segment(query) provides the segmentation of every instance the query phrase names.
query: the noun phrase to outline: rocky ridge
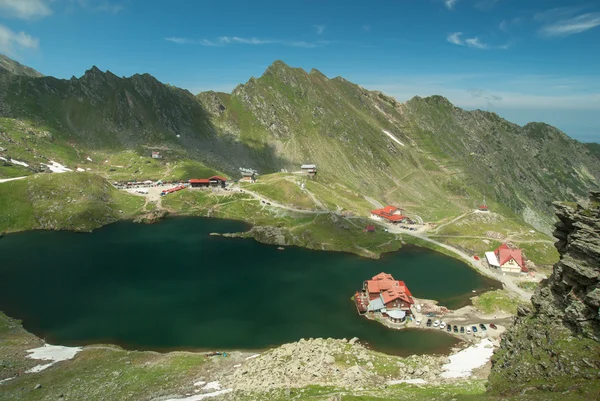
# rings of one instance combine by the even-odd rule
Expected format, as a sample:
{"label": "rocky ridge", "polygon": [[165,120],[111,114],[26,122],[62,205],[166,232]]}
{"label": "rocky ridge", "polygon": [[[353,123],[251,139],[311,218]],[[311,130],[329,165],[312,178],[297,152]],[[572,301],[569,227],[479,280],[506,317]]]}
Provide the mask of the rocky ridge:
{"label": "rocky ridge", "polygon": [[554,391],[572,391],[591,383],[600,383],[600,192],[592,192],[587,203],[571,204],[555,203],[558,219],[554,235],[558,240],[556,246],[562,257],[554,267],[553,274],[543,282],[532,298],[533,311],[521,306],[514,325],[504,336],[500,348],[493,359],[493,366],[490,378],[490,389],[494,392],[505,394],[532,388]]}
{"label": "rocky ridge", "polygon": [[298,388],[312,385],[335,386],[348,388],[375,387],[384,387],[389,379],[402,380],[419,378],[430,382],[438,380],[442,365],[447,362],[449,358],[428,355],[399,358],[373,352],[354,340],[320,339],[302,339],[298,342],[286,344],[262,354],[256,358],[249,360],[223,380],[227,386],[237,391],[263,392],[279,388]]}

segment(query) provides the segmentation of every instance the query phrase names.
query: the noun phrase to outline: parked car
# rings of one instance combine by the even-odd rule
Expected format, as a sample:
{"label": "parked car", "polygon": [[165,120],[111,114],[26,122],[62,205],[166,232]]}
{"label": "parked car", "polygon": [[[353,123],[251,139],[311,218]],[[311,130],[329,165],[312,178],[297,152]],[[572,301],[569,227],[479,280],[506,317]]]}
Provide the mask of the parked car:
{"label": "parked car", "polygon": [[453,327],[453,331],[454,333],[458,333],[458,326],[454,325]]}
{"label": "parked car", "polygon": [[433,327],[438,327],[440,325],[440,321],[439,320],[435,320],[434,324],[433,322]]}
{"label": "parked car", "polygon": [[471,334],[471,329],[467,327],[466,332],[467,336],[469,334]]}
{"label": "parked car", "polygon": [[479,328],[480,327],[482,331],[486,331],[487,330],[484,324],[479,324]]}
{"label": "parked car", "polygon": [[446,327],[446,323],[442,321],[439,326],[441,328],[439,329],[444,329]]}
{"label": "parked car", "polygon": [[432,319],[428,319],[426,325],[427,327],[431,327],[432,325]]}
{"label": "parked car", "polygon": [[447,325],[447,331],[450,332],[452,331],[452,326],[451,325]]}
{"label": "parked car", "polygon": [[490,328],[495,329],[497,329],[497,326],[496,325],[492,323],[493,324],[489,324]]}
{"label": "parked car", "polygon": [[416,319],[415,323],[416,325],[420,325],[421,324],[421,320],[420,319]]}
{"label": "parked car", "polygon": [[460,329],[460,333],[463,334],[464,334],[465,330],[464,326],[461,326]]}
{"label": "parked car", "polygon": [[472,326],[472,329],[473,333],[476,333],[478,330],[476,326]]}

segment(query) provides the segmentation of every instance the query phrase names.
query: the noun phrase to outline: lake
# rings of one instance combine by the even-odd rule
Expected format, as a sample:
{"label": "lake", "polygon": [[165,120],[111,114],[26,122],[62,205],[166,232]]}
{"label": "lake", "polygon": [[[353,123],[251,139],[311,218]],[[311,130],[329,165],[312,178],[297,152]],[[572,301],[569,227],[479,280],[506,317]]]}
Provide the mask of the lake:
{"label": "lake", "polygon": [[99,229],[90,234],[61,231],[34,231],[8,235],[0,239],[0,309],[10,316],[22,320],[25,328],[52,344],[77,345],[95,343],[115,343],[129,349],[152,349],[164,351],[178,349],[258,349],[312,337],[359,338],[377,350],[400,355],[444,352],[458,342],[452,336],[433,330],[392,330],[359,316],[350,298],[365,280],[382,271],[406,282],[415,297],[440,300],[440,304],[454,309],[468,304],[473,290],[480,291],[498,287],[498,283],[478,274],[462,262],[432,251],[415,247],[407,247],[374,260],[343,253],[318,251],[289,247],[285,251],[247,239],[233,239],[208,235],[212,232],[235,232],[247,229],[244,223],[218,219],[178,217],[167,219],[156,225],[148,225],[120,222]]}

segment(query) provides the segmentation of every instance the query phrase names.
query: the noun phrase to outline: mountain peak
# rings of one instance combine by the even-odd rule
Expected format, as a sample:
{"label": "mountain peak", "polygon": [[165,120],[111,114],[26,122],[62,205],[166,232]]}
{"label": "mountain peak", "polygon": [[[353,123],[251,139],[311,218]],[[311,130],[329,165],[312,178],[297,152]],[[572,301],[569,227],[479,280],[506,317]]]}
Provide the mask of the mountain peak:
{"label": "mountain peak", "polygon": [[0,69],[3,69],[13,74],[17,75],[28,76],[37,78],[44,77],[44,75],[33,69],[29,67],[23,65],[16,61],[11,59],[4,55],[0,54]]}

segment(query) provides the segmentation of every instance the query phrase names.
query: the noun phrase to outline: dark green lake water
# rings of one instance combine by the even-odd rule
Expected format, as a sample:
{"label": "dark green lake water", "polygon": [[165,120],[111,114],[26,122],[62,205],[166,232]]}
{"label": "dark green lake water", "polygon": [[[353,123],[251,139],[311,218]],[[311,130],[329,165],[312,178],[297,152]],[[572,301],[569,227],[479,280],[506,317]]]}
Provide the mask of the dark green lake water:
{"label": "dark green lake water", "polygon": [[291,247],[284,251],[249,240],[209,236],[209,232],[232,232],[244,230],[246,226],[236,221],[196,218],[171,218],[153,226],[120,222],[87,234],[69,232],[37,231],[8,235],[0,240],[0,310],[23,321],[25,328],[49,342],[64,345],[99,343],[115,343],[131,349],[257,349],[310,337],[359,338],[379,350],[399,354],[444,352],[457,343],[453,337],[433,330],[392,330],[358,316],[350,298],[366,279],[382,271],[393,274],[396,279],[406,281],[414,296],[436,300],[452,309],[468,304],[472,290],[486,290],[498,285],[460,262],[435,252],[413,247],[373,260],[342,253],[313,251]]}

